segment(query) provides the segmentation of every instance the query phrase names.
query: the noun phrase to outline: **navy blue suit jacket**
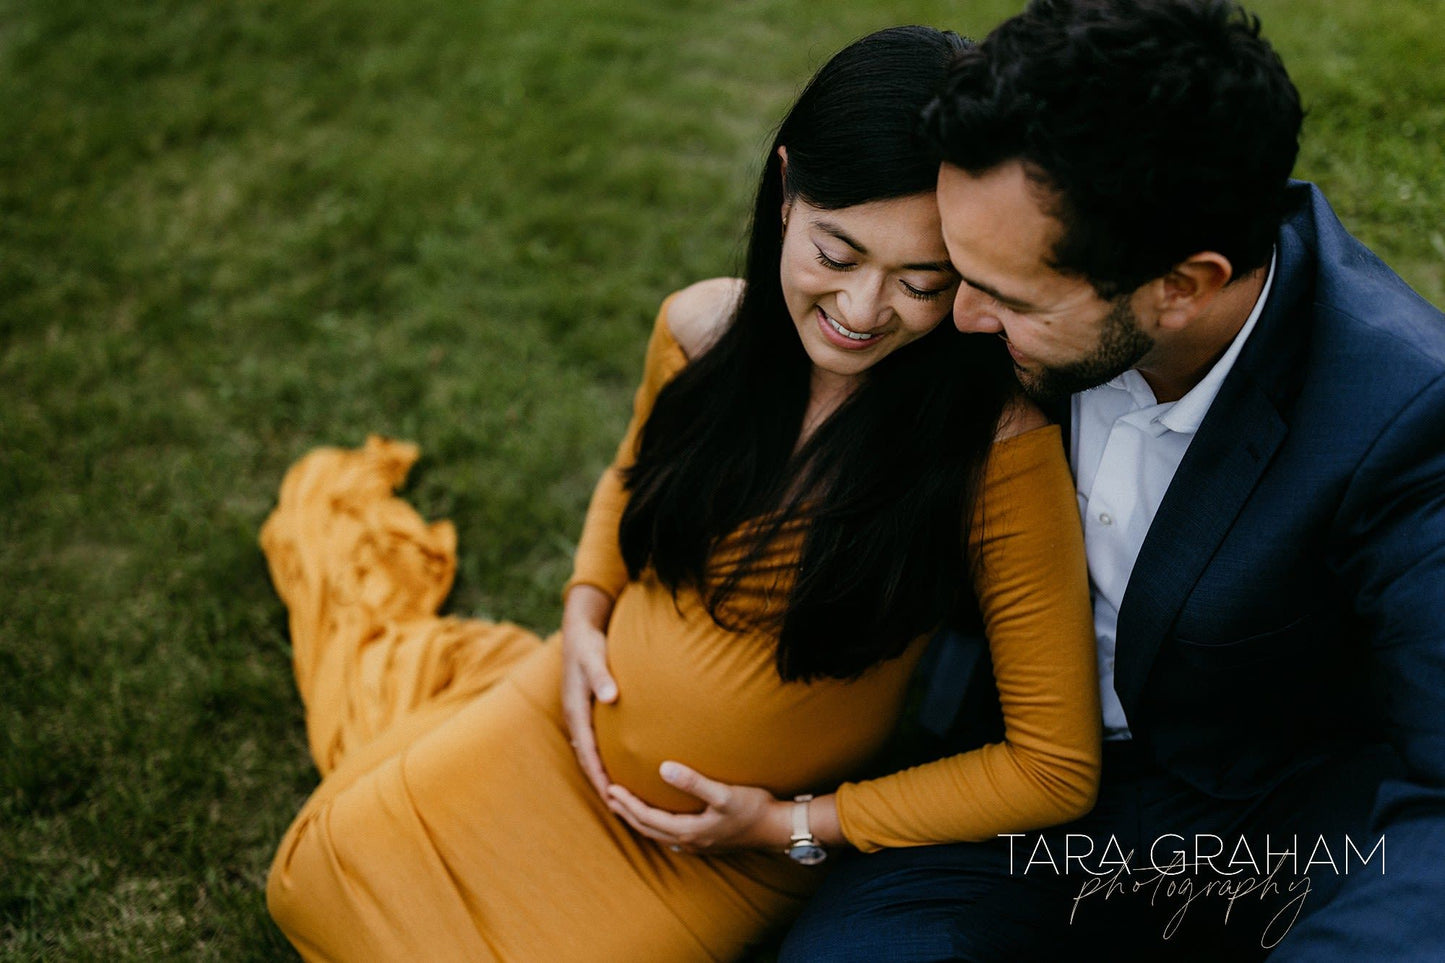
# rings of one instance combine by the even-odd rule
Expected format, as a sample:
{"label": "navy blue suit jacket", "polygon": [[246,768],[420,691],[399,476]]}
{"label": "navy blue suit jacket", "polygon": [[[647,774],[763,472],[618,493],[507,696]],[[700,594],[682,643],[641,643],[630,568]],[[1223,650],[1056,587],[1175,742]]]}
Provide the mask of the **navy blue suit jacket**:
{"label": "navy blue suit jacket", "polygon": [[1276,957],[1302,960],[1445,959],[1445,641],[1445,318],[1346,232],[1314,185],[1294,184],[1297,207],[1278,235],[1278,270],[1264,312],[1189,448],[1147,534],[1119,611],[1115,684],[1136,741],[1159,764],[1212,796],[1237,799],[1257,797],[1287,775],[1362,741],[1389,742],[1403,761],[1404,777],[1386,784],[1375,803],[1373,830],[1385,835],[1386,872],[1353,875],[1334,904],[1297,926]]}
{"label": "navy blue suit jacket", "polygon": [[[1384,784],[1374,803],[1371,833],[1385,835],[1385,872],[1354,873],[1331,904],[1296,925],[1273,957],[1284,961],[1445,960],[1445,318],[1344,229],[1316,187],[1299,182],[1290,187],[1295,206],[1279,233],[1277,275],[1262,315],[1194,438],[1149,529],[1119,609],[1114,681],[1136,743],[1148,758],[1209,796],[1230,800],[1257,800],[1291,774],[1372,742],[1392,745],[1405,774]],[[919,712],[926,730],[957,729],[958,694],[983,695],[990,681],[983,641],[945,632],[930,655],[934,681]],[[978,742],[993,718],[962,732],[965,742]],[[1365,854],[1374,836],[1357,841]]]}

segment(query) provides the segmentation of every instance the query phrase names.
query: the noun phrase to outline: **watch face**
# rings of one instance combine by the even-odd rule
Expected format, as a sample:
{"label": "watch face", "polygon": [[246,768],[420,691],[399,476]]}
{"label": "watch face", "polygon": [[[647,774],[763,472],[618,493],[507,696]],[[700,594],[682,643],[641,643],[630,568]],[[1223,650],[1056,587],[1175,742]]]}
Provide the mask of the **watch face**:
{"label": "watch face", "polygon": [[825,860],[827,855],[825,848],[816,844],[804,842],[796,844],[789,848],[788,855],[795,861],[803,865],[815,865]]}

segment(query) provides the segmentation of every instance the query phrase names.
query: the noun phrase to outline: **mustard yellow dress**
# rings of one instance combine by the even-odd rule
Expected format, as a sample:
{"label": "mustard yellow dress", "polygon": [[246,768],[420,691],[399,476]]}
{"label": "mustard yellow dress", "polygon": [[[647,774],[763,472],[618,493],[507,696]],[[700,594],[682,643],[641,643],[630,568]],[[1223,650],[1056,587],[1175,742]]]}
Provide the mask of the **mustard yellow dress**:
{"label": "mustard yellow dress", "polygon": [[[289,611],[296,679],[306,707],[309,745],[323,779],[286,834],[271,869],[267,899],[274,919],[305,958],[315,960],[683,961],[732,959],[796,910],[820,879],[819,869],[796,866],[782,852],[678,853],[633,833],[597,797],[575,762],[560,708],[561,654],[557,635],[545,640],[512,624],[436,617],[455,572],[455,533],[449,522],[426,523],[394,494],[418,453],[410,445],[372,437],[360,450],[319,449],[291,468],[261,538],[275,584]],[[982,839],[1057,823],[1088,804],[1099,766],[1099,709],[1084,555],[1073,490],[1056,427],[1034,430],[994,445],[968,543],[982,573],[975,587],[989,639],[1006,725],[1006,741],[883,778],[847,783],[892,729],[925,639],[856,680],[784,684],[775,673],[772,636],[725,631],[710,618],[695,592],[672,593],[648,575],[630,582],[617,546],[617,523],[626,498],[619,478],[660,387],[688,362],[666,325],[666,302],[654,330],[628,433],[593,495],[570,582],[596,585],[616,601],[607,632],[609,664],[621,696],[595,713],[599,749],[610,777],[657,806],[696,808],[657,776],[659,762],[674,758],[724,782],[765,786],[780,797],[835,788],[843,832],[860,849]],[[739,606],[779,604],[800,545],[795,531],[737,597]],[[713,563],[719,571],[732,560],[725,543]]]}

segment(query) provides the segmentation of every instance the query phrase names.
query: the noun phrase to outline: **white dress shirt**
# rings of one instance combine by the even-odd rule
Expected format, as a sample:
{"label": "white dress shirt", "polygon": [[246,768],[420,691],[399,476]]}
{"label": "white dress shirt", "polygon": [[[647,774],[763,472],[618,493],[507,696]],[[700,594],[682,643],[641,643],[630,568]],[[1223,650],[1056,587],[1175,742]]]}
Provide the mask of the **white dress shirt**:
{"label": "white dress shirt", "polygon": [[1114,662],[1119,609],[1137,557],[1153,519],[1187,449],[1262,312],[1274,276],[1276,259],[1272,256],[1265,283],[1248,318],[1227,349],[1201,381],[1177,401],[1159,404],[1145,379],[1133,368],[1101,386],[1073,395],[1071,460],[1084,531],[1093,605],[1105,735],[1109,739],[1129,738],[1128,722],[1114,687]]}

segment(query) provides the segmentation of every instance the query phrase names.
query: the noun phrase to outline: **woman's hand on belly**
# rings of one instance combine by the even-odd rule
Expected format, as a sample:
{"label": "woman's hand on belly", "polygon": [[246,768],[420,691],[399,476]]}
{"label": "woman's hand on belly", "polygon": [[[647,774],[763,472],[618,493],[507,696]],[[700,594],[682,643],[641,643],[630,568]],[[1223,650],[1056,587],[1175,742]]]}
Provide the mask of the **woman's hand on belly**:
{"label": "woman's hand on belly", "polygon": [[617,685],[609,673],[607,663],[607,640],[604,630],[612,609],[612,599],[592,585],[578,584],[567,593],[562,626],[562,656],[563,662],[561,702],[571,744],[580,766],[597,793],[605,800],[610,782],[598,752],[593,722],[594,701],[612,704],[618,697]]}
{"label": "woman's hand on belly", "polygon": [[[649,806],[621,785],[610,786],[607,795],[609,807],[638,833],[673,848],[693,852],[745,849],[786,850],[791,839],[791,801],[780,800],[761,787],[731,785],[712,780],[680,763],[669,761],[660,766],[660,775],[670,785],[700,800],[705,808],[698,814],[679,814]],[[809,811],[814,836],[826,844],[837,845],[842,839],[832,794],[814,799]]]}

